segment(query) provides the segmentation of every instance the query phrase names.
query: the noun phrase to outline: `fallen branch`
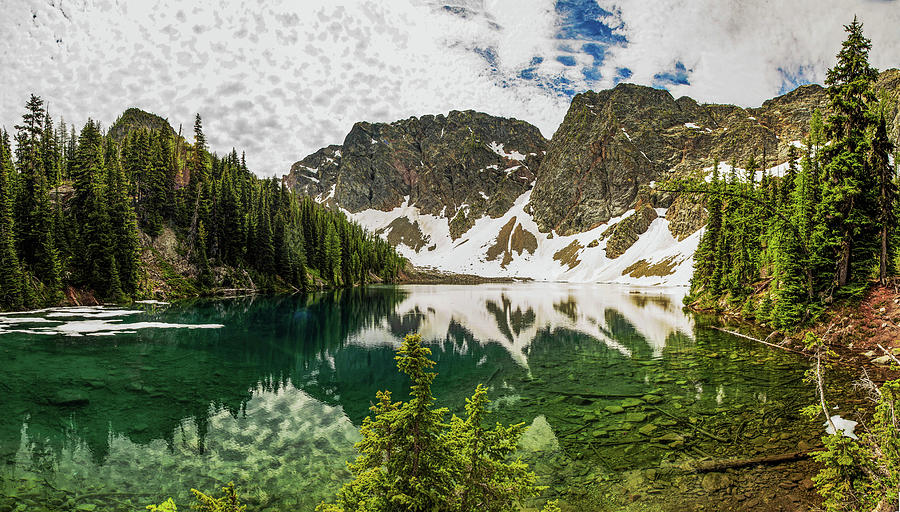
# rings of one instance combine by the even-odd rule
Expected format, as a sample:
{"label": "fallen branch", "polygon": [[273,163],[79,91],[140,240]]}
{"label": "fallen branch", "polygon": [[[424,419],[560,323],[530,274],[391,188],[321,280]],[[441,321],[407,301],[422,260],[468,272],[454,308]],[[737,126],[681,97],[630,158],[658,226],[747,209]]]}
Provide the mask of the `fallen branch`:
{"label": "fallen branch", "polygon": [[768,346],[792,352],[800,354],[804,354],[803,352],[779,345],[768,342],[764,340],[747,335],[734,331],[715,326],[711,326],[711,328],[722,332],[754,341],[764,344]]}
{"label": "fallen branch", "polygon": [[690,470],[698,473],[723,471],[729,469],[733,469],[762,464],[778,464],[806,459],[811,456],[812,451],[799,451],[788,453],[742,459],[732,459],[705,461],[690,466]]}
{"label": "fallen branch", "polygon": [[683,419],[660,408],[651,406],[650,408],[655,410],[673,419],[678,422],[686,425],[698,432],[705,435],[710,438],[723,443],[730,443],[730,441],[707,431]]}

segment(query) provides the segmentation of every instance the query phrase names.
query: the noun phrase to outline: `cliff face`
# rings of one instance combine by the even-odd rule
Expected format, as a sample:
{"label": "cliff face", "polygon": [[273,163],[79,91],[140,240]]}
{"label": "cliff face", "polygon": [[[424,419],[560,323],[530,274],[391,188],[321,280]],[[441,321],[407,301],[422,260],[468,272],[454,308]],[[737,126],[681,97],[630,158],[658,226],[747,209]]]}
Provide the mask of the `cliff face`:
{"label": "cliff face", "polygon": [[[826,107],[826,91],[817,85],[805,86],[751,110],[729,105],[701,105],[686,96],[675,100],[667,91],[629,84],[621,84],[610,90],[576,95],[562,124],[551,142],[532,195],[531,210],[541,231],[555,230],[562,234],[583,232],[622,214],[634,207],[641,187],[677,174],[710,168],[712,157],[742,163],[753,156],[770,167],[786,160],[789,142],[804,138],[813,110]],[[670,198],[657,198],[661,206],[668,206]]]}
{"label": "cliff face", "polygon": [[476,219],[485,215],[495,218],[509,210],[514,200],[531,187],[547,144],[537,128],[522,121],[496,117],[472,111],[451,111],[449,115],[425,116],[389,123],[356,123],[341,145],[324,148],[294,164],[285,180],[295,190],[354,212],[370,209],[388,211],[405,203],[416,206],[425,214],[442,215],[451,220],[456,235],[470,228]]}

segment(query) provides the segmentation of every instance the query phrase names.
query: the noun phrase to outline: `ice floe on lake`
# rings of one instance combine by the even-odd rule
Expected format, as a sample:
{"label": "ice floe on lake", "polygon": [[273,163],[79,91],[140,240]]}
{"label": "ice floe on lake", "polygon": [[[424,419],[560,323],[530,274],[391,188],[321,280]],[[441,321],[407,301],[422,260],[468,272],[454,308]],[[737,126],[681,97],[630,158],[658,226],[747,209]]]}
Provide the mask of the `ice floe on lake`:
{"label": "ice floe on lake", "polygon": [[0,334],[17,333],[43,335],[86,336],[110,336],[118,334],[133,334],[142,329],[217,329],[224,326],[220,324],[188,324],[153,321],[123,321],[128,318],[145,312],[140,310],[101,306],[88,306],[86,307],[57,307],[31,311],[6,313],[0,314]]}

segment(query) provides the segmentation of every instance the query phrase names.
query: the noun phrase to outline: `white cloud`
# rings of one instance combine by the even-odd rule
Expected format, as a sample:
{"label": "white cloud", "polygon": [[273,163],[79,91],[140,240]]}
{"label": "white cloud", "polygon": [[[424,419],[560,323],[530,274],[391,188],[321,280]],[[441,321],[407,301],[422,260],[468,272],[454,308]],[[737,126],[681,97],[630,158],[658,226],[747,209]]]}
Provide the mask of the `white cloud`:
{"label": "white cloud", "polygon": [[[617,67],[631,68],[634,82],[651,84],[655,75],[682,61],[689,70],[690,86],[673,86],[673,95],[689,94],[701,100],[757,104],[779,92],[783,79],[780,68],[820,82],[843,37],[841,25],[859,13],[874,44],[872,62],[882,68],[899,64],[900,38],[895,30],[900,12],[895,2],[805,0],[801,2],[641,1],[597,0],[614,15],[604,20],[629,39],[628,45],[608,47],[600,80],[588,81],[581,68],[593,65],[593,57],[580,49],[585,40],[558,40],[562,20],[553,0],[343,0],[233,0],[195,5],[179,0],[151,0],[138,2],[39,0],[4,0],[0,44],[0,123],[10,129],[18,120],[29,92],[45,97],[53,114],[81,124],[91,115],[107,126],[125,109],[133,105],[163,115],[190,135],[194,112],[200,112],[213,150],[246,149],[249,166],[262,175],[283,174],[291,163],[324,145],[339,143],[355,121],[391,121],[411,116],[467,108],[528,120],[550,137],[564,116],[569,100],[558,87],[561,76],[574,91],[611,86]],[[447,3],[467,9],[465,17],[440,7]],[[555,58],[565,52],[577,65],[568,67]],[[525,68],[531,68],[532,80],[518,76]]]}
{"label": "white cloud", "polygon": [[689,71],[690,84],[668,87],[674,96],[689,95],[701,101],[737,103],[746,106],[754,106],[779,93],[785,80],[784,72],[818,84],[824,81],[826,69],[834,64],[835,57],[845,36],[843,25],[848,24],[856,13],[864,24],[864,32],[874,42],[869,61],[881,69],[900,66],[900,34],[896,31],[900,20],[900,5],[895,1],[849,0],[757,1],[725,2],[718,0],[696,0],[690,1],[660,0],[650,3],[639,0],[597,0],[601,7],[615,13],[616,21],[622,25],[618,32],[628,39],[628,46],[611,48],[604,66],[608,71],[617,66],[627,66],[633,71],[632,82],[652,84],[657,73],[674,67],[680,60]]}
{"label": "white cloud", "polygon": [[136,106],[159,114],[188,131],[194,112],[200,111],[212,149],[224,152],[235,146],[246,150],[249,164],[260,174],[284,173],[292,162],[326,144],[339,143],[356,120],[391,121],[408,116],[470,108],[531,120],[550,137],[564,114],[568,101],[522,80],[513,80],[503,88],[473,48],[496,46],[503,55],[504,71],[529,60],[534,52],[553,44],[554,19],[551,1],[537,1],[526,7],[513,0],[490,2],[501,30],[489,23],[484,12],[466,19],[414,0],[335,2],[328,0],[249,2],[235,0],[192,6],[173,0],[138,2],[46,2],[13,0],[4,2],[3,34],[15,34],[0,41],[0,120],[9,128],[16,123],[29,93],[39,94],[48,101],[53,114],[81,123],[90,115],[108,125],[127,107]]}

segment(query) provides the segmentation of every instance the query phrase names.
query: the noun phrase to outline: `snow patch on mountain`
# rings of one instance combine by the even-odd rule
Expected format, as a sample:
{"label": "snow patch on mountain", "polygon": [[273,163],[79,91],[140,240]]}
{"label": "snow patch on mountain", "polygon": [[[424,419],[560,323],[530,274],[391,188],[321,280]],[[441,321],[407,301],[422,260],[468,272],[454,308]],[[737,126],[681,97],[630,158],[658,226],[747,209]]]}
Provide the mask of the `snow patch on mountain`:
{"label": "snow patch on mountain", "polygon": [[531,215],[525,211],[531,195],[529,191],[522,194],[505,214],[497,218],[483,216],[475,221],[474,226],[455,240],[450,235],[450,219],[444,216],[422,214],[417,206],[409,204],[409,198],[400,206],[390,211],[366,210],[356,213],[345,212],[347,216],[366,228],[387,238],[391,223],[402,216],[418,228],[426,244],[417,250],[402,243],[396,249],[414,265],[451,272],[491,277],[529,278],[534,280],[582,283],[608,283],[649,286],[657,285],[688,286],[693,267],[693,257],[703,229],[679,242],[671,234],[662,208],[657,211],[662,213],[624,254],[616,258],[606,257],[606,245],[612,232],[610,228],[633,213],[632,211],[583,233],[564,236],[554,233],[540,233]]}

